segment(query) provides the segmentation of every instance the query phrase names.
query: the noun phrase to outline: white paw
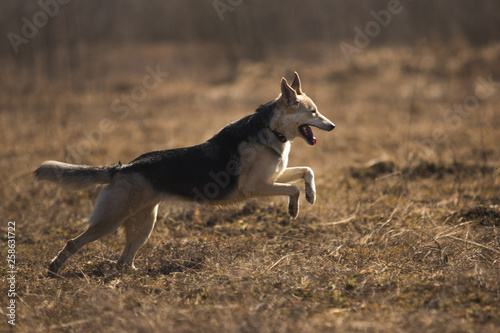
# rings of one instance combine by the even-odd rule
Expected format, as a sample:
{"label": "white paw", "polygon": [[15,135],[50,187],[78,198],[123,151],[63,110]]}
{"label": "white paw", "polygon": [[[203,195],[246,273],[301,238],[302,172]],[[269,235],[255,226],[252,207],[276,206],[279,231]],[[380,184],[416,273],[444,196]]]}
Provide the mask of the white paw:
{"label": "white paw", "polygon": [[314,204],[314,203],[316,199],[316,192],[315,188],[314,183],[312,185],[308,183],[306,183],[306,187],[305,189],[306,195],[306,199],[310,204]]}

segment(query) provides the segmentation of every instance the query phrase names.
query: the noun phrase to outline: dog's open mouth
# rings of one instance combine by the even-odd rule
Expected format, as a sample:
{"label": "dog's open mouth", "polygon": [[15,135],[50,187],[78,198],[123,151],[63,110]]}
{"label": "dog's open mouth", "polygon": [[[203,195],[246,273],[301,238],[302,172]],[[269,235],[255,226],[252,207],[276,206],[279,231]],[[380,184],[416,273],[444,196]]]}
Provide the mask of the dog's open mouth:
{"label": "dog's open mouth", "polygon": [[298,127],[300,132],[306,140],[306,142],[310,145],[316,145],[317,141],[313,134],[313,132],[309,126],[305,124]]}

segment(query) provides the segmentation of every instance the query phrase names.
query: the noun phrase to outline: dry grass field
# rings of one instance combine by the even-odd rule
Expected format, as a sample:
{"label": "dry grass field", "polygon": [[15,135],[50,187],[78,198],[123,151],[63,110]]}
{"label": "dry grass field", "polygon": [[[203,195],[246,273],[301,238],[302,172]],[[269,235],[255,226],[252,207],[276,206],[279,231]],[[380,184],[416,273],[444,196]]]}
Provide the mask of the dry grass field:
{"label": "dry grass field", "polygon": [[[1,184],[0,188],[1,252],[7,254],[7,222],[16,222],[16,330],[26,332],[326,332],[497,332],[500,328],[500,130],[500,44],[443,51],[428,47],[367,47],[349,64],[341,59],[312,62],[294,59],[269,59],[258,62],[239,61],[221,56],[215,44],[123,44],[103,46],[97,51],[78,46],[91,65],[62,78],[48,78],[5,65],[0,92]],[[259,199],[224,208],[166,202],[161,205],[157,224],[148,243],[138,253],[135,272],[117,272],[113,265],[125,241],[120,233],[88,245],[68,261],[56,279],[46,277],[46,266],[68,240],[83,231],[98,191],[69,193],[53,184],[35,182],[31,172],[46,159],[98,165],[128,161],[147,151],[192,145],[208,139],[224,125],[247,114],[278,95],[281,76],[291,79],[294,69],[300,73],[304,90],[316,102],[320,111],[338,126],[332,133],[314,132],[319,144],[311,148],[298,138],[292,147],[290,166],[306,165],[315,169],[318,199],[312,207],[302,197],[299,219],[290,222],[284,198]],[[162,71],[153,89],[141,89],[150,70]],[[6,316],[9,284],[0,284],[1,310]],[[0,323],[0,331],[8,331],[6,320]]]}

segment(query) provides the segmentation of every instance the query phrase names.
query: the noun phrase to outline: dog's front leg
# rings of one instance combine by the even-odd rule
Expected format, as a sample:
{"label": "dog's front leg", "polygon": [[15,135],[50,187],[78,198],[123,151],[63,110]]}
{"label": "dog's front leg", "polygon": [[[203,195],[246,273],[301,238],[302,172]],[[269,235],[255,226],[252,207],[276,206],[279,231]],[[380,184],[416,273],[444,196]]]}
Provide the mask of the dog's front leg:
{"label": "dog's front leg", "polygon": [[305,191],[307,200],[310,204],[314,204],[316,197],[316,191],[314,177],[314,173],[312,169],[308,167],[292,167],[284,170],[282,174],[278,177],[277,182],[282,183],[286,183],[298,181],[303,179],[305,183]]}
{"label": "dog's front leg", "polygon": [[248,198],[252,197],[265,196],[289,196],[289,214],[293,220],[294,219],[297,218],[299,211],[299,205],[298,198],[299,200],[300,191],[298,187],[294,185],[277,183],[265,182],[267,183],[258,183],[251,186],[247,186],[241,189],[244,196]]}

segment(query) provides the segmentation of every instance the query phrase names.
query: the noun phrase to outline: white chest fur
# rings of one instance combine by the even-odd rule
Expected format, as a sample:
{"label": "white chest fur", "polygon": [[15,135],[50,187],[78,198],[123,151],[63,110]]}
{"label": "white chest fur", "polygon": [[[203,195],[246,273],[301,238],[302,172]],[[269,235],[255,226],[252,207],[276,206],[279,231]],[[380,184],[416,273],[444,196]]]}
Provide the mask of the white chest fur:
{"label": "white chest fur", "polygon": [[291,145],[289,141],[288,141],[283,144],[283,150],[281,154],[281,158],[280,158],[276,168],[276,171],[275,178],[278,178],[287,167],[288,163],[288,158],[290,151]]}
{"label": "white chest fur", "polygon": [[281,143],[271,131],[271,135],[261,136],[266,139],[258,142],[243,142],[238,148],[241,159],[241,165],[239,173],[239,189],[243,191],[252,190],[255,184],[270,182],[274,183],[278,177],[282,174],[287,167],[289,154],[291,145],[290,142]]}

